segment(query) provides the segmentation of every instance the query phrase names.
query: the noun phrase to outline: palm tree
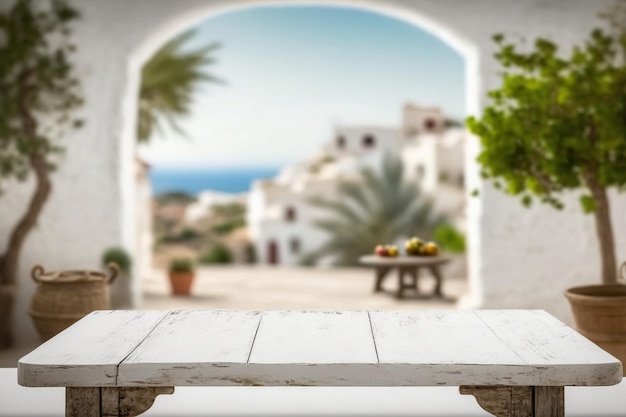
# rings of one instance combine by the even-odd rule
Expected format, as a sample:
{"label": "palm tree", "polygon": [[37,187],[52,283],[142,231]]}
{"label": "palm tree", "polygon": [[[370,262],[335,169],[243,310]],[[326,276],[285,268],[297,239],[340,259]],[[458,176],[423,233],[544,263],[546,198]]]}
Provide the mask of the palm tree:
{"label": "palm tree", "polygon": [[195,33],[191,30],[180,35],[171,40],[161,47],[150,60],[145,63],[142,69],[138,108],[137,142],[148,142],[155,132],[162,132],[164,122],[177,132],[184,133],[177,123],[177,119],[189,113],[193,94],[200,83],[207,82],[220,82],[217,78],[205,71],[207,66],[212,64],[216,61],[212,58],[212,52],[220,46],[215,43],[193,50],[184,50],[184,45]]}
{"label": "palm tree", "polygon": [[329,239],[317,250],[305,255],[302,259],[303,264],[313,264],[325,257],[332,257],[335,265],[357,265],[359,256],[372,252],[374,247],[378,244],[392,243],[404,237],[416,236],[427,237],[431,236],[434,228],[443,220],[433,215],[431,202],[423,197],[418,187],[404,180],[404,165],[399,158],[388,156],[383,160],[381,173],[377,174],[372,168],[362,168],[360,172],[361,182],[343,182],[338,185],[338,198],[331,200],[320,198],[314,198],[309,201],[313,206],[323,209],[331,213],[331,217],[315,220],[314,225],[329,234]]}

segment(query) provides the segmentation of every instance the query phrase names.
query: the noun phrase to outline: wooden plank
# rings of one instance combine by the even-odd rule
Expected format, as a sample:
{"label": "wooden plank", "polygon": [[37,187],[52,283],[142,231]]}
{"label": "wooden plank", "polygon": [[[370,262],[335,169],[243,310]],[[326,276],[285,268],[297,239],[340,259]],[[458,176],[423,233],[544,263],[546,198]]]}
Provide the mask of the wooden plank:
{"label": "wooden plank", "polygon": [[250,357],[246,377],[258,385],[321,385],[325,386],[358,385],[369,385],[376,377],[377,357],[367,312],[359,311],[323,312],[299,311],[277,312],[264,312]]}
{"label": "wooden plank", "polygon": [[171,313],[146,339],[141,345],[120,364],[118,381],[120,385],[138,386],[151,385],[179,386],[184,385],[203,385],[213,380],[214,385],[221,378],[227,378],[229,369],[235,364],[246,365],[261,316],[260,312],[232,311],[183,311]]}
{"label": "wooden plank", "polygon": [[622,373],[620,361],[601,349],[593,343],[543,310],[483,310],[474,312],[493,332],[496,336],[522,359],[524,364],[535,368],[536,385],[612,385],[622,381]]}
{"label": "wooden plank", "polygon": [[534,387],[522,386],[511,387],[511,417],[526,417],[532,414],[533,406],[533,395]]}
{"label": "wooden plank", "polygon": [[462,311],[370,311],[373,332],[381,364],[440,364],[444,365],[459,364],[495,365],[500,364],[521,364],[520,358],[516,355],[495,336],[480,319],[470,312]]}
{"label": "wooden plank", "polygon": [[168,313],[157,311],[97,311],[90,314],[22,358],[18,362],[18,384],[26,386],[116,386],[117,370],[118,364],[137,347],[150,332]]}
{"label": "wooden plank", "polygon": [[119,417],[120,409],[119,388],[111,387],[113,388],[108,388],[100,388],[101,401],[100,405],[101,413],[102,417]]}
{"label": "wooden plank", "polygon": [[170,316],[119,366],[119,382],[129,386],[146,386],[156,385],[189,386],[267,385],[276,386],[303,385],[335,386],[356,385],[371,385],[376,382],[377,360],[367,312],[266,312],[262,313],[242,312],[195,312]]}
{"label": "wooden plank", "polygon": [[377,364],[377,358],[367,312],[350,311],[334,312],[265,312],[263,316],[250,358],[250,363],[265,364],[327,364],[356,363]]}
{"label": "wooden plank", "polygon": [[102,417],[100,410],[100,388],[96,387],[68,387],[66,390],[66,417]]}
{"label": "wooden plank", "polygon": [[[533,334],[516,337],[516,324],[509,321],[509,329],[512,335],[510,343],[506,342],[474,312],[468,311],[418,311],[414,312],[370,312],[381,367],[396,378],[395,384],[400,384],[403,378],[405,385],[563,385],[611,385],[621,381],[621,368],[618,363],[601,354],[596,365],[575,363],[550,365],[549,361],[539,364],[530,362],[515,350],[515,343],[532,343]],[[539,316],[528,319],[539,328],[543,326]],[[520,318],[527,312],[519,311]],[[585,356],[588,351],[578,353]],[[495,317],[500,313],[493,311]],[[591,351],[597,351],[592,345]],[[572,341],[577,338],[574,333]]]}
{"label": "wooden plank", "polygon": [[554,387],[538,386],[534,388],[535,390],[534,417],[564,417],[565,414],[564,409],[564,387]]}

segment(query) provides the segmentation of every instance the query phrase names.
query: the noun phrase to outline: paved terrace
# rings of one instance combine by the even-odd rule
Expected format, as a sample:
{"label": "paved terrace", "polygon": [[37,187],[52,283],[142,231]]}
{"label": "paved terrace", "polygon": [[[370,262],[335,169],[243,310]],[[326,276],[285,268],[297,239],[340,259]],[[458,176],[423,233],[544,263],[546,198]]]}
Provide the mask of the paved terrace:
{"label": "paved terrace", "polygon": [[316,310],[363,309],[454,309],[458,298],[464,294],[467,288],[465,279],[444,276],[443,290],[445,299],[434,298],[430,296],[434,286],[434,280],[430,276],[428,271],[423,271],[420,278],[421,295],[407,293],[402,301],[395,298],[393,292],[397,287],[397,275],[394,270],[386,280],[384,288],[388,291],[374,294],[374,271],[366,268],[292,268],[257,266],[224,266],[222,267],[205,267],[198,269],[192,297],[171,297],[166,271],[159,270],[143,282],[144,297],[142,308],[151,309],[224,309],[279,310],[295,309]]}

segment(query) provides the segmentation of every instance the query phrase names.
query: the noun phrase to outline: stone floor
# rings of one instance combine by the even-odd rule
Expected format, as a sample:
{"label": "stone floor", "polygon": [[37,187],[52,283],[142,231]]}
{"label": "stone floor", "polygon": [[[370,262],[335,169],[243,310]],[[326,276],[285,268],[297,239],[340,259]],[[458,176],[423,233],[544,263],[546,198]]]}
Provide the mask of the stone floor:
{"label": "stone floor", "polygon": [[[373,294],[374,278],[373,270],[361,268],[278,268],[259,266],[220,266],[198,268],[191,297],[171,296],[166,271],[158,270],[142,282],[143,297],[140,309],[233,309],[266,310],[301,309],[310,310],[363,309],[375,310],[426,309],[454,309],[458,300],[467,290],[466,279],[446,276],[443,286],[444,298],[433,298],[430,294],[434,286],[434,280],[425,271],[420,278],[420,294],[407,292],[402,300],[396,299],[394,292],[397,287],[397,275],[389,275],[383,285],[385,291]],[[18,359],[35,348],[38,343],[34,341],[17,346],[10,350],[0,351],[0,367],[15,367]]]}
{"label": "stone floor", "polygon": [[385,292],[373,294],[374,278],[373,270],[358,268],[340,268],[328,269],[306,268],[276,268],[259,266],[243,267],[225,267],[200,268],[197,272],[197,276],[190,297],[171,297],[170,290],[165,271],[157,271],[148,279],[143,282],[144,294],[142,308],[151,309],[246,309],[260,310],[299,309],[315,310],[336,309],[452,309],[456,308],[456,301],[467,291],[466,279],[447,277],[443,284],[444,299],[431,297],[434,281],[425,271],[420,278],[420,294],[406,292],[402,300],[395,299],[394,292],[397,287],[397,275],[389,275],[383,285]]}

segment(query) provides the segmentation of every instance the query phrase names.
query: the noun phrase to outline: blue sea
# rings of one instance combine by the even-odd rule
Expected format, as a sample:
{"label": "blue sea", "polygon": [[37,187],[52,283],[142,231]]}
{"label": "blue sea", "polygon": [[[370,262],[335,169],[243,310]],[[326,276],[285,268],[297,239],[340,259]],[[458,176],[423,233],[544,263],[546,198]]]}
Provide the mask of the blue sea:
{"label": "blue sea", "polygon": [[257,179],[271,178],[277,175],[281,167],[268,167],[225,169],[180,169],[151,167],[149,171],[149,175],[154,194],[157,195],[162,193],[175,191],[182,192],[195,196],[200,192],[206,190],[210,190],[231,193],[239,193],[249,191],[253,181]]}

